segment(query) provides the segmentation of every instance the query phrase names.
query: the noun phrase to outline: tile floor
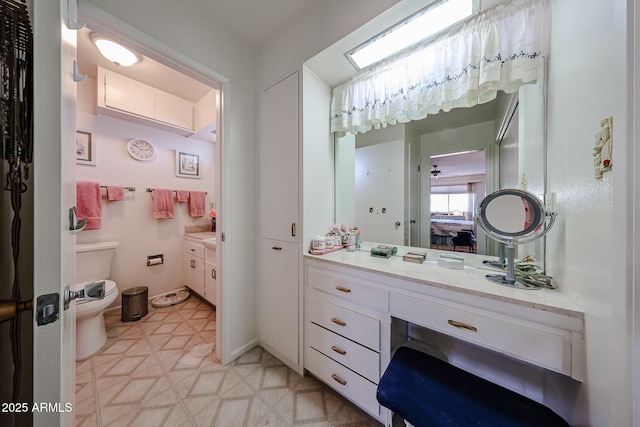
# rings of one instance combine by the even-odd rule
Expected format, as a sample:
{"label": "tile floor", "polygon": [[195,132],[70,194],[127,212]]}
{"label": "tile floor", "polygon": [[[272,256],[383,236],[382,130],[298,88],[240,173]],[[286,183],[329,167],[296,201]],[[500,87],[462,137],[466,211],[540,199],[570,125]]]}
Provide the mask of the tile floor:
{"label": "tile floor", "polygon": [[255,426],[379,426],[381,425],[311,376],[300,376],[262,348],[254,348],[229,365],[222,365],[213,355],[188,363],[181,359],[196,346],[215,342],[216,330],[215,311],[192,295],[186,302],[175,306],[157,309],[150,306],[148,315],[138,322],[121,322],[119,311],[106,314],[105,320],[108,336],[106,346],[89,358],[77,362],[75,419],[77,426]]}

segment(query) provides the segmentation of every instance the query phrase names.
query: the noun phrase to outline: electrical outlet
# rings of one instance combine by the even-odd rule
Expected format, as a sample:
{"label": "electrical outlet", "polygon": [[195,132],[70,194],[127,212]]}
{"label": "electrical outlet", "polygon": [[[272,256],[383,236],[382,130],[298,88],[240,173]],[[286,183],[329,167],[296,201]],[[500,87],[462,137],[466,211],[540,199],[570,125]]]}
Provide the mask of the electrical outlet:
{"label": "electrical outlet", "polygon": [[210,210],[213,209],[215,209],[215,204],[214,202],[210,202]]}

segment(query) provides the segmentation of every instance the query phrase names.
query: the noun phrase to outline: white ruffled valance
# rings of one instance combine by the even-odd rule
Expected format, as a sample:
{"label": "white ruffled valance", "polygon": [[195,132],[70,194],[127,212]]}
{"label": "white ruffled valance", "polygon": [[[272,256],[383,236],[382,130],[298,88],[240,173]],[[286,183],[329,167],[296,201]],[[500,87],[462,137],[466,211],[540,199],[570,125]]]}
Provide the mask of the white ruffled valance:
{"label": "white ruffled valance", "polygon": [[498,90],[513,92],[523,84],[537,80],[542,74],[543,64],[545,0],[518,0],[474,17],[458,29],[448,33],[425,45],[415,48],[407,54],[376,67],[333,89],[331,108],[331,131],[361,133],[390,124],[403,123],[424,118],[428,115],[458,107],[468,107],[494,99]]}

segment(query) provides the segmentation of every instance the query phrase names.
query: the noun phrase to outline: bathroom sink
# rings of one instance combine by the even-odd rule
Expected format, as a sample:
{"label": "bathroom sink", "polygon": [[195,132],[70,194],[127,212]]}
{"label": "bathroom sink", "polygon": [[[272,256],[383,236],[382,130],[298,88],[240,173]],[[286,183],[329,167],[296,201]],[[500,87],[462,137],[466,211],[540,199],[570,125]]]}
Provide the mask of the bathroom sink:
{"label": "bathroom sink", "polygon": [[212,249],[215,250],[217,246],[217,240],[214,236],[213,238],[206,238],[202,240],[203,245],[208,249]]}

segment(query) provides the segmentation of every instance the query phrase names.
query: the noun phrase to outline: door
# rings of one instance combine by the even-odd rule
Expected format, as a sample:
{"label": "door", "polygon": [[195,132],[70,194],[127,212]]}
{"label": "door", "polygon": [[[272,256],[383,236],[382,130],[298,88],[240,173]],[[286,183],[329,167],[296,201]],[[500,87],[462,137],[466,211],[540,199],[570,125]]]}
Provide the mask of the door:
{"label": "door", "polygon": [[[65,284],[72,284],[75,280],[75,237],[69,232],[69,209],[75,205],[75,122],[76,84],[73,79],[73,63],[76,51],[76,33],[63,26],[66,21],[67,0],[33,2],[32,19],[34,34],[34,73],[35,111],[33,182],[35,194],[34,219],[34,296],[57,293],[62,297]],[[75,381],[75,307],[73,303],[66,312],[61,307],[59,320],[41,327],[34,324],[33,377],[33,403],[39,405],[49,405],[48,410],[32,412],[35,426],[73,425],[75,415],[68,409],[74,405]]]}
{"label": "door", "polygon": [[294,365],[298,365],[299,333],[299,316],[298,263],[298,246],[261,238],[259,250],[260,261],[259,266],[260,283],[259,288],[259,332],[261,343],[269,350],[276,353],[279,357],[284,357]]}
{"label": "door", "polygon": [[296,72],[265,91],[260,95],[259,118],[260,143],[259,148],[259,175],[260,179],[259,202],[260,233],[262,237],[297,243],[298,207],[298,143],[299,139],[298,116],[298,75]]}

